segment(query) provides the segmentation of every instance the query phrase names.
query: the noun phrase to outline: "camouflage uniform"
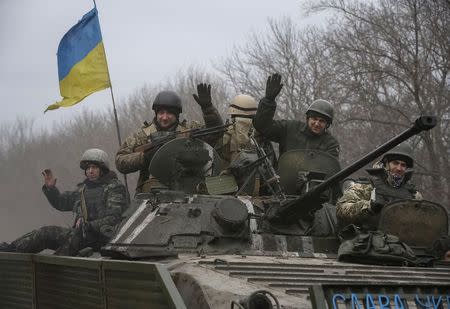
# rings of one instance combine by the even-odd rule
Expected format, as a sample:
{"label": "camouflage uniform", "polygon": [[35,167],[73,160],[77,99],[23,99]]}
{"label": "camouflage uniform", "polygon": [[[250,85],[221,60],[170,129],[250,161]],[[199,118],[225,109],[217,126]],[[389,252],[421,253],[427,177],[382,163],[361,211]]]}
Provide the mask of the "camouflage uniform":
{"label": "camouflage uniform", "polygon": [[[338,219],[343,225],[352,224],[358,225],[360,226],[371,220],[376,215],[371,208],[371,194],[374,187],[373,183],[358,183],[356,182],[351,184],[349,188],[345,190],[342,197],[338,201],[336,205],[336,214]],[[403,186],[409,193],[409,198],[419,200],[423,199],[421,194],[411,186],[409,189]],[[397,199],[405,198],[399,196]],[[393,198],[391,201],[395,200],[397,198]]]}
{"label": "camouflage uniform", "polygon": [[[121,173],[126,174],[139,171],[139,176],[136,188],[136,193],[148,192],[151,187],[158,183],[156,179],[152,178],[148,171],[150,160],[146,159],[143,152],[135,152],[136,147],[141,146],[150,142],[153,135],[163,131],[157,127],[155,119],[150,125],[145,125],[135,133],[128,137],[122,145],[116,155],[116,167]],[[223,125],[223,122],[218,112],[215,107],[210,106],[202,110],[205,124],[206,127],[213,127]],[[184,122],[177,124],[171,131],[181,131],[201,127],[198,123],[194,122],[189,125]],[[222,135],[214,134],[201,139],[213,146]]]}
{"label": "camouflage uniform", "polygon": [[306,123],[296,120],[273,120],[276,108],[275,102],[265,97],[260,101],[256,115],[253,121],[253,124],[257,131],[261,133],[266,138],[274,142],[279,143],[279,150],[280,156],[287,151],[297,149],[316,149],[328,153],[334,157],[338,158],[339,154],[339,142],[327,131],[320,135],[317,135],[311,132]]}
{"label": "camouflage uniform", "polygon": [[232,126],[228,127],[227,131],[225,132],[221,142],[216,145],[216,149],[223,160],[227,162],[227,167],[231,162],[235,160],[239,153],[244,150],[251,150],[251,144],[249,139],[248,134],[252,126],[252,119],[239,119],[239,121],[234,122]]}
{"label": "camouflage uniform", "polygon": [[[236,118],[232,126],[228,127],[227,131],[225,132],[221,142],[218,143],[215,148],[228,167],[230,163],[236,160],[239,155],[242,151],[251,152],[255,153],[255,148],[252,144],[250,140],[249,134],[253,129],[252,123],[252,119],[246,118]],[[261,137],[256,131],[255,133],[255,137],[267,153],[273,152],[273,148],[271,144],[266,140]]]}
{"label": "camouflage uniform", "polygon": [[112,234],[116,225],[120,223],[122,213],[127,208],[127,193],[125,187],[118,179],[114,172],[110,172],[96,181],[85,181],[77,185],[77,189],[73,191],[66,191],[61,194],[56,187],[48,188],[44,185],[42,189],[51,205],[56,209],[62,211],[73,211],[76,216],[75,223],[79,218],[83,218],[82,203],[82,196],[83,194],[87,212],[87,223],[83,224],[83,229],[79,228],[69,228],[54,226],[46,226],[28,233],[14,241],[12,245],[17,252],[37,253],[45,249],[51,249],[56,250],[56,254],[73,256],[77,254],[80,249],[88,246],[98,249],[108,241]]}

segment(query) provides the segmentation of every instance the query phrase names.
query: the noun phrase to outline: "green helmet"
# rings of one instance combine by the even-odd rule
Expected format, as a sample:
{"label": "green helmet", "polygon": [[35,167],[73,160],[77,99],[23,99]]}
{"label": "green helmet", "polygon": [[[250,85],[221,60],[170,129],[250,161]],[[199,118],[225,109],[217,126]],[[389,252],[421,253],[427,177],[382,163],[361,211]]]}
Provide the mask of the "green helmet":
{"label": "green helmet", "polygon": [[152,108],[155,112],[156,113],[160,108],[164,108],[172,111],[176,114],[180,114],[182,111],[182,107],[181,98],[175,92],[171,91],[162,91],[157,94],[153,103]]}
{"label": "green helmet", "polygon": [[307,117],[314,116],[312,115],[317,114],[320,116],[324,117],[330,125],[332,123],[334,116],[334,110],[330,102],[327,101],[322,99],[318,99],[318,100],[313,101],[311,105],[308,108],[306,112]]}
{"label": "green helmet", "polygon": [[94,148],[92,148],[85,151],[80,161],[80,168],[84,170],[86,170],[89,164],[93,164],[98,165],[101,169],[105,170],[109,170],[109,160],[108,156],[106,152],[100,149]]}
{"label": "green helmet", "polygon": [[413,149],[412,148],[409,144],[405,143],[401,143],[394,148],[386,152],[383,156],[381,161],[384,163],[389,162],[393,160],[398,160],[405,161],[408,167],[408,168],[412,168],[414,163],[413,153]]}

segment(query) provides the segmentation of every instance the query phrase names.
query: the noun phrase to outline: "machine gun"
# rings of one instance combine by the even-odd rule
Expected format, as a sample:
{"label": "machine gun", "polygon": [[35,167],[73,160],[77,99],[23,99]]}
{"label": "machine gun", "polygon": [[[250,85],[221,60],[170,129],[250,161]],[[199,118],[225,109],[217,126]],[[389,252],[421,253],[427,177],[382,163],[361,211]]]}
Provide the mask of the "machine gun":
{"label": "machine gun", "polygon": [[263,149],[250,132],[249,136],[250,140],[254,147],[254,150],[249,153],[245,151],[241,152],[240,157],[232,162],[228,168],[237,180],[239,178],[238,184],[240,188],[234,195],[238,196],[247,189],[249,183],[255,180],[255,176],[262,178],[263,182],[263,186],[267,188],[271,195],[277,198],[278,202],[282,203],[286,200],[286,196],[280,182],[280,178],[273,167],[270,157],[274,152],[265,153],[267,152]]}
{"label": "machine gun", "polygon": [[329,188],[336,185],[340,182],[384,153],[411,137],[423,131],[432,129],[436,125],[437,121],[436,116],[422,116],[416,119],[412,127],[406,130],[367,154],[349,166],[328,178],[323,182],[316,186],[310,191],[293,200],[289,200],[279,205],[274,205],[267,210],[265,216],[269,221],[274,222],[293,223],[301,219],[308,220],[312,220],[315,211],[319,210],[322,206],[320,199],[321,194]]}
{"label": "machine gun", "polygon": [[282,188],[280,184],[280,178],[273,167],[272,163],[270,161],[268,156],[263,148],[259,145],[254,136],[251,136],[251,141],[255,147],[259,161],[260,159],[263,166],[262,170],[260,168],[260,173],[269,189],[274,196],[278,198],[278,200],[282,203],[287,199]]}
{"label": "machine gun", "polygon": [[224,125],[206,128],[197,128],[183,131],[179,131],[171,132],[161,137],[143,145],[139,146],[134,149],[135,152],[146,152],[158,149],[160,147],[169,141],[174,139],[178,137],[183,137],[198,138],[214,134],[224,133],[229,126],[234,124],[227,121]]}

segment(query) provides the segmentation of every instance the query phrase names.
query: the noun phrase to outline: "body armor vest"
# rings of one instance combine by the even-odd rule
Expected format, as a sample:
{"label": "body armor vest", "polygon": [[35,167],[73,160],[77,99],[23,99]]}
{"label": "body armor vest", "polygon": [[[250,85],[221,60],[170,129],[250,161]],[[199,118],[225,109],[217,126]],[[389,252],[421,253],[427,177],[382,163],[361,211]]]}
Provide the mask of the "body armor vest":
{"label": "body armor vest", "polygon": [[280,145],[280,155],[285,152],[290,150],[303,149],[312,149],[324,151],[326,152],[328,147],[329,135],[328,130],[319,135],[316,135],[311,132],[306,123],[301,122],[296,126],[288,126],[286,131],[286,136],[284,145]]}
{"label": "body armor vest", "polygon": [[[408,199],[413,199],[416,192],[414,186],[409,183],[404,184],[398,188],[394,188],[385,181],[386,175],[384,169],[374,169],[369,171],[369,173],[374,176],[368,178],[375,190],[376,198],[377,201],[383,201],[383,205],[393,202],[397,200]],[[380,217],[381,213],[379,212],[369,217],[363,225],[362,225],[365,230],[377,230]]]}
{"label": "body armor vest", "polygon": [[406,199],[413,199],[416,192],[414,186],[408,183],[404,184],[398,188],[395,188],[385,182],[381,175],[379,176],[369,178],[372,184],[375,189],[375,192],[377,196],[377,200],[385,201],[385,204],[387,204],[397,200]]}
{"label": "body armor vest", "polygon": [[[181,122],[177,124],[177,125],[173,131],[164,131],[158,130],[156,124],[152,123],[142,129],[144,133],[147,138],[147,142],[157,142],[162,139],[176,131],[177,132],[183,131],[188,129],[186,125],[186,121]],[[145,169],[141,169],[140,172],[138,181],[136,189],[136,193],[149,192],[152,187],[162,187],[163,185],[155,178],[151,176],[147,166]]]}
{"label": "body armor vest", "polygon": [[84,196],[86,204],[87,211],[88,217],[88,221],[92,221],[104,216],[105,206],[103,203],[103,193],[104,189],[102,185],[90,187],[86,186],[84,192]]}

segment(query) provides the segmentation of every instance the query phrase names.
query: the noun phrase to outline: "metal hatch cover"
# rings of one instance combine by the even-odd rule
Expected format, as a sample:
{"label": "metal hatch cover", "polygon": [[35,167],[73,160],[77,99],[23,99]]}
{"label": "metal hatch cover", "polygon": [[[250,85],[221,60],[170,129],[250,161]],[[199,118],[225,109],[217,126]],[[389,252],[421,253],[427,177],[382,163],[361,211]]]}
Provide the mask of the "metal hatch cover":
{"label": "metal hatch cover", "polygon": [[165,144],[156,152],[151,161],[149,167],[150,174],[172,190],[181,190],[187,193],[195,193],[199,183],[204,182],[205,177],[218,175],[221,170],[221,159],[213,147],[199,139],[194,139],[181,137],[170,141]]}
{"label": "metal hatch cover", "polygon": [[338,172],[342,169],[337,159],[326,153],[321,151],[308,149],[300,149],[298,150],[293,150],[285,152],[279,159],[278,166],[278,172],[281,184],[285,190],[285,194],[297,194],[297,190],[296,185],[299,172],[316,172],[325,174],[325,179]]}
{"label": "metal hatch cover", "polygon": [[430,247],[434,241],[448,234],[448,216],[445,208],[441,205],[425,200],[400,200],[389,204],[384,207],[381,213],[378,229],[390,234],[397,235],[400,240],[411,246],[426,247]]}

